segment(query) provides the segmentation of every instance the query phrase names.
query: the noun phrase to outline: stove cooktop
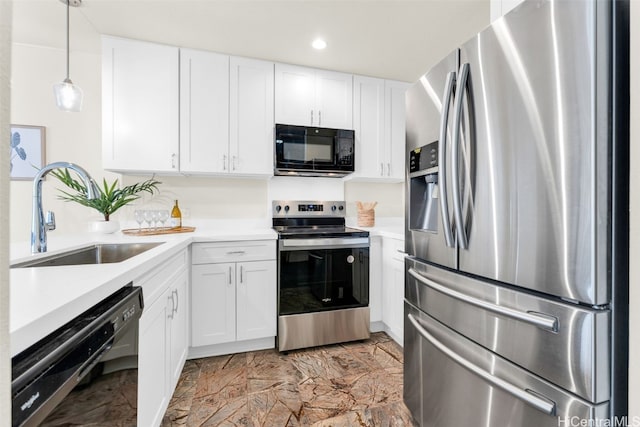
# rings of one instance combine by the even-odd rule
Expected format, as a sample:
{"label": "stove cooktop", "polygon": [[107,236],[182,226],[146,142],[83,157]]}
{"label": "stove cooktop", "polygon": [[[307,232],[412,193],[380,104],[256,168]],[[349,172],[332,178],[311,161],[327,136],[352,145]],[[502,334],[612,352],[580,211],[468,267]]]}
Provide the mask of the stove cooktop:
{"label": "stove cooktop", "polygon": [[368,237],[370,232],[343,226],[275,226],[273,227],[281,239],[292,238],[312,238],[335,237]]}

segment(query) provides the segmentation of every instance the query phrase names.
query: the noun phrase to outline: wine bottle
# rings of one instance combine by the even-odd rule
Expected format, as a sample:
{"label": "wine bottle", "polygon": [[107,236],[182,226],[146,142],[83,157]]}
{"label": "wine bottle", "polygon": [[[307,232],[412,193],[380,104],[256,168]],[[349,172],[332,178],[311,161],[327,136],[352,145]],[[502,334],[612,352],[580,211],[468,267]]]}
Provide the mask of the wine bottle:
{"label": "wine bottle", "polygon": [[173,228],[181,228],[182,226],[182,214],[180,209],[178,205],[178,200],[175,200],[175,203],[173,207],[171,212],[170,225]]}

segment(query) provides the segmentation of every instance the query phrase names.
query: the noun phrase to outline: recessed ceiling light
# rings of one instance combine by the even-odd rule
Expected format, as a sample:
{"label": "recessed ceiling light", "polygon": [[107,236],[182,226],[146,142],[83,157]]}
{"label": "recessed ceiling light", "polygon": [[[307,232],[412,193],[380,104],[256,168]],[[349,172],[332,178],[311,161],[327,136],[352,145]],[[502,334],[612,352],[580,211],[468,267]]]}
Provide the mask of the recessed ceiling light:
{"label": "recessed ceiling light", "polygon": [[321,50],[326,48],[327,44],[323,39],[317,38],[319,39],[315,39],[312,43],[312,47],[318,50]]}

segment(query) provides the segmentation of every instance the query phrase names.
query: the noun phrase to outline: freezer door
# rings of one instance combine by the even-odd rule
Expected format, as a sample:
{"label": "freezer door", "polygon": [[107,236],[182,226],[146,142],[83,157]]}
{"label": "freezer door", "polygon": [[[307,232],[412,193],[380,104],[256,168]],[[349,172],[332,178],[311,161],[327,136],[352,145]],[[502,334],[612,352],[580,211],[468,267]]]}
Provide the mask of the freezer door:
{"label": "freezer door", "polygon": [[[405,221],[406,225],[405,242],[405,249],[407,253],[438,264],[452,268],[457,267],[457,251],[455,247],[455,236],[453,232],[453,214],[451,202],[447,197],[446,183],[453,179],[450,170],[445,163],[449,162],[451,147],[451,109],[455,96],[455,80],[458,52],[457,50],[435,66],[406,92],[406,140],[407,156]],[[417,173],[409,174],[409,153],[413,150],[430,144],[435,150],[444,165]]]}
{"label": "freezer door", "polygon": [[592,310],[582,306],[560,302],[474,279],[446,270],[408,259],[404,262],[406,267],[405,299],[445,325],[504,358],[545,379],[591,402],[598,403],[610,400],[610,310]]}
{"label": "freezer door", "polygon": [[[607,258],[610,246],[608,213],[610,197],[608,110],[610,106],[607,34],[609,34],[609,2],[534,1],[526,2],[461,47],[461,65],[458,82],[461,130],[457,158],[461,168],[453,189],[458,191],[459,197],[451,196],[460,204],[465,233],[460,240],[459,267],[462,271],[592,305],[607,304],[610,297],[607,284]],[[468,72],[466,82],[462,81],[464,72]]]}
{"label": "freezer door", "polygon": [[463,337],[405,302],[405,347],[404,400],[416,421],[423,427],[498,426],[534,427],[568,425],[604,425],[609,411],[609,402],[593,405],[543,380]]}

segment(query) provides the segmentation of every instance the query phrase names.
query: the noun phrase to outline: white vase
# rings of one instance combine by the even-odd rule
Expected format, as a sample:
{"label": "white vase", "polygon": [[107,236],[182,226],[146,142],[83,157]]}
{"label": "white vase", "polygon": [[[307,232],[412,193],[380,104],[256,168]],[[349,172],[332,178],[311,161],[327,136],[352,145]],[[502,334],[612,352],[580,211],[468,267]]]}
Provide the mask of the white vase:
{"label": "white vase", "polygon": [[105,234],[110,234],[120,230],[120,225],[118,221],[110,220],[111,221],[100,220],[96,220],[89,223],[89,228],[91,232]]}

